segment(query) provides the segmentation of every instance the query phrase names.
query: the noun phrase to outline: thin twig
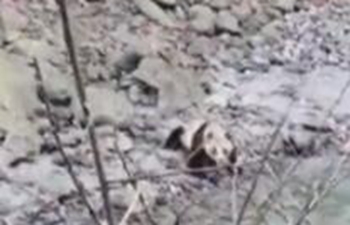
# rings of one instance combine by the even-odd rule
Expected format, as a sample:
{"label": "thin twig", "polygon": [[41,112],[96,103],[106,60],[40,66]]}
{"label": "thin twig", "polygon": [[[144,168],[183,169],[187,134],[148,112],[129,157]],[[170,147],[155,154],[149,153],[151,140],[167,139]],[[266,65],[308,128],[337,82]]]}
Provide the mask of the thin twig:
{"label": "thin twig", "polygon": [[140,197],[140,190],[137,190],[134,196],[133,200],[130,205],[128,209],[125,213],[119,224],[120,225],[127,225],[127,222],[130,217],[135,209],[135,207],[136,207]]}
{"label": "thin twig", "polygon": [[266,149],[265,149],[263,158],[260,162],[258,169],[251,186],[243,202],[243,204],[238,214],[237,218],[236,225],[240,225],[242,223],[246,210],[256,188],[257,187],[260,176],[262,173],[265,166],[265,162],[267,161],[269,157],[269,153],[271,152],[281,130],[284,125],[288,119],[290,111],[291,108],[295,101],[294,99],[289,105],[288,109],[284,116],[280,122],[272,135],[269,143],[268,144]]}
{"label": "thin twig", "polygon": [[233,165],[232,168],[234,173],[233,174],[231,182],[232,186],[231,193],[231,208],[232,220],[232,224],[236,224],[238,217],[237,211],[238,191],[238,181],[237,183],[238,177],[238,167],[235,165]]}
{"label": "thin twig", "polygon": [[[117,154],[120,159],[122,163],[123,168],[127,175],[130,179],[134,177],[130,170],[129,169],[126,161],[123,154],[118,147],[116,143],[114,145],[117,152]],[[141,204],[144,209],[149,221],[154,225],[158,225],[152,217],[151,214],[148,210],[146,202],[144,196],[140,192],[139,199]],[[130,183],[133,188],[137,193],[138,190],[138,180],[131,180]],[[117,137],[117,131],[118,131],[117,127],[114,127],[115,137],[116,139]]]}
{"label": "thin twig", "polygon": [[267,215],[279,194],[288,182],[288,178],[295,170],[300,163],[302,159],[298,159],[297,162],[293,163],[286,171],[282,176],[279,183],[273,190],[269,192],[265,200],[261,201],[263,202],[257,206],[257,211],[260,212],[257,220],[258,222],[262,221],[266,221],[265,215]]}
{"label": "thin twig", "polygon": [[94,131],[94,126],[90,126],[89,116],[89,112],[86,103],[86,95],[78,64],[77,57],[75,51],[75,47],[73,38],[71,33],[70,26],[69,17],[67,12],[66,1],[64,0],[56,0],[59,6],[59,10],[61,15],[64,37],[70,59],[71,64],[73,71],[73,75],[75,79],[75,84],[78,94],[79,101],[82,109],[83,116],[82,121],[82,125],[88,126],[88,133],[92,148],[94,156],[96,167],[97,173],[101,187],[101,192],[102,198],[104,202],[104,208],[105,208],[108,225],[112,225],[114,224],[110,205],[109,200],[108,187],[100,156]]}
{"label": "thin twig", "polygon": [[73,38],[71,33],[69,16],[68,15],[67,11],[66,0],[56,0],[57,4],[58,4],[61,17],[64,37],[65,42],[67,46],[69,56],[71,64],[73,71],[73,75],[75,80],[75,84],[78,95],[79,100],[81,104],[83,116],[83,124],[86,124],[87,122],[88,111],[85,102],[86,104],[86,96],[79,68],[75,50],[75,46]]}
{"label": "thin twig", "polygon": [[186,174],[206,172],[214,172],[228,167],[226,166],[207,166],[209,167],[196,168],[192,169],[188,168],[180,169],[159,174],[148,174],[138,175],[131,177],[119,179],[111,180],[108,182],[110,186],[111,189],[115,186],[113,185],[119,184],[123,185],[127,183],[130,183],[143,180],[152,180],[167,177],[177,176],[182,174]]}
{"label": "thin twig", "polygon": [[74,171],[73,166],[64,150],[61,139],[58,134],[59,130],[59,126],[53,113],[47,96],[47,92],[45,88],[41,71],[39,64],[35,57],[33,61],[33,66],[35,70],[36,74],[36,78],[37,78],[39,87],[42,91],[45,109],[48,115],[49,122],[53,129],[52,134],[55,141],[57,145],[58,150],[62,157],[67,167],[67,171],[71,178],[74,184],[83,203],[88,210],[91,217],[95,223],[95,224],[100,225],[100,222],[97,216],[87,198],[84,186],[79,180],[76,175]]}
{"label": "thin twig", "polygon": [[301,225],[302,223],[311,212],[314,211],[319,204],[330,192],[339,182],[337,182],[337,179],[344,165],[348,160],[350,156],[349,154],[345,154],[339,161],[338,165],[337,165],[335,170],[331,176],[327,180],[323,185],[324,187],[320,193],[314,193],[314,196],[304,205],[303,209],[299,215],[296,220],[295,225]]}
{"label": "thin twig", "polygon": [[95,132],[95,128],[93,125],[88,127],[88,133],[91,144],[94,157],[96,168],[97,173],[100,185],[101,185],[101,193],[104,205],[104,208],[106,212],[106,216],[108,224],[108,225],[112,225],[114,224],[111,207],[109,195],[109,190],[107,181],[103,167],[100,154],[99,152],[98,145]]}

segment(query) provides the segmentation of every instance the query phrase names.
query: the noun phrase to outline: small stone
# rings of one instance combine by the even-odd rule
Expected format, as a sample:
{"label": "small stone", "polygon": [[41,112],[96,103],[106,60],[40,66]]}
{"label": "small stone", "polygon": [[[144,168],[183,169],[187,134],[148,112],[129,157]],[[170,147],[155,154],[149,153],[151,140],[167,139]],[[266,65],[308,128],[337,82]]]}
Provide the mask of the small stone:
{"label": "small stone", "polygon": [[228,8],[232,2],[229,0],[206,0],[206,3],[210,6],[215,9],[221,9]]}
{"label": "small stone", "polygon": [[137,105],[139,105],[151,107],[156,107],[158,104],[159,95],[159,91],[157,88],[142,80],[136,79],[134,79],[134,84],[129,88],[128,95],[131,102]]}
{"label": "small stone", "polygon": [[274,0],[272,4],[273,4],[273,6],[285,12],[289,12],[293,10],[296,3],[296,0]]}
{"label": "small stone", "polygon": [[124,133],[123,132],[119,132],[117,135],[117,146],[119,150],[123,152],[131,150],[134,146],[132,139]]}
{"label": "small stone", "polygon": [[218,30],[228,32],[232,34],[238,34],[241,32],[237,18],[227,10],[225,10],[219,12],[216,18],[216,22],[215,23]]}
{"label": "small stone", "polygon": [[195,56],[207,56],[215,54],[217,51],[217,47],[213,41],[209,38],[204,36],[202,36],[192,40],[191,41],[188,46],[187,50],[190,55]]}
{"label": "small stone", "polygon": [[233,14],[234,14],[236,18],[240,20],[244,20],[250,17],[253,13],[253,9],[248,2],[249,1],[241,1],[241,3],[240,4],[236,4],[231,7],[231,10]]}
{"label": "small stone", "polygon": [[53,114],[61,125],[64,126],[69,126],[73,124],[75,117],[73,110],[71,108],[61,107],[52,107]]}
{"label": "small stone", "polygon": [[91,118],[97,118],[104,117],[109,118],[117,122],[121,121],[125,121],[132,116],[133,112],[133,108],[132,104],[128,101],[127,97],[124,92],[115,92],[109,85],[93,86],[91,85],[86,88],[87,100],[87,105],[90,111]]}
{"label": "small stone", "polygon": [[142,55],[139,53],[135,51],[129,51],[131,52],[126,52],[120,59],[119,58],[115,64],[115,69],[116,67],[117,72],[121,72],[130,73],[137,69],[140,62],[142,58]]}
{"label": "small stone", "polygon": [[7,133],[7,131],[6,130],[0,127],[0,144],[1,146],[6,139]]}
{"label": "small stone", "polygon": [[[70,105],[72,101],[71,95],[69,94],[68,90],[59,88],[55,88],[50,85],[45,85],[46,96],[51,104],[55,106],[67,107],[70,106]],[[40,87],[37,88],[37,93],[38,97],[43,104],[44,102],[44,90]]]}
{"label": "small stone", "polygon": [[205,33],[210,34],[214,33],[215,24],[215,20],[216,16],[213,10],[207,6],[203,5],[195,5],[190,8],[189,13],[191,21],[190,22],[193,29],[200,33]]}
{"label": "small stone", "polygon": [[153,0],[156,2],[160,4],[160,5],[171,6],[175,6],[177,2],[177,0]]}
{"label": "small stone", "polygon": [[151,0],[135,0],[135,4],[137,5],[141,12],[145,14],[146,16],[164,26],[169,27],[174,27],[174,23],[167,14],[163,11],[161,7]]}

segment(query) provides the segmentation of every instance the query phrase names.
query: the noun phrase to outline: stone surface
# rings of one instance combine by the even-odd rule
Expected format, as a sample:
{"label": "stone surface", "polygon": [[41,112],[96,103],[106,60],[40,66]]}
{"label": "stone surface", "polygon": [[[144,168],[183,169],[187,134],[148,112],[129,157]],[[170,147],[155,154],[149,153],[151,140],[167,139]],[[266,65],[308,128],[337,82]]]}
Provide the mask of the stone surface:
{"label": "stone surface", "polygon": [[272,4],[277,8],[286,12],[289,12],[293,10],[296,3],[296,0],[274,0],[271,2],[273,2]]}
{"label": "stone surface", "polygon": [[207,6],[203,5],[194,5],[189,9],[190,21],[191,27],[195,30],[200,33],[205,33],[210,34],[214,33],[215,21],[216,16],[212,9]]}
{"label": "stone surface", "polygon": [[229,11],[223,10],[218,13],[215,24],[216,24],[217,29],[221,31],[228,32],[232,34],[239,34],[241,31],[238,21],[234,15]]}
{"label": "stone surface", "polygon": [[136,0],[135,2],[139,8],[146,16],[162,25],[166,26],[167,27],[172,27],[174,26],[174,22],[168,16],[158,5],[151,0]]}
{"label": "stone surface", "polygon": [[133,72],[133,76],[147,83],[152,86],[158,90],[159,101],[157,105],[158,108],[166,111],[168,110],[173,111],[191,105],[191,101],[197,102],[203,97],[202,92],[198,84],[202,78],[197,76],[190,71],[184,69],[176,68],[172,67],[168,65],[162,60],[158,58],[150,57],[143,60],[137,71]]}
{"label": "stone surface", "polygon": [[104,117],[110,118],[116,122],[123,121],[127,120],[132,117],[133,111],[133,107],[128,100],[125,93],[121,92],[116,93],[110,86],[89,86],[86,90],[87,96],[87,100],[88,100],[87,104],[89,108],[91,117],[93,118]]}
{"label": "stone surface", "polygon": [[156,2],[163,5],[170,6],[175,6],[177,2],[177,0],[153,0]]}
{"label": "stone surface", "polygon": [[221,9],[228,8],[231,4],[235,3],[231,0],[216,0],[214,1],[210,0],[206,0],[205,3],[206,3],[210,6],[215,9]]}

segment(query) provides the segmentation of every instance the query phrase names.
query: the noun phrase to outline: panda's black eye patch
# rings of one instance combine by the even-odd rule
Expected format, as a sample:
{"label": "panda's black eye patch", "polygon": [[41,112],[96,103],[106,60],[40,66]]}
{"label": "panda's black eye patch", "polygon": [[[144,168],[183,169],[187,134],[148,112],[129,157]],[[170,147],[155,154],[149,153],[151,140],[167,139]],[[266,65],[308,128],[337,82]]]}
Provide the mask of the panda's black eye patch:
{"label": "panda's black eye patch", "polygon": [[217,149],[215,148],[214,147],[211,151],[211,152],[215,157],[217,154]]}

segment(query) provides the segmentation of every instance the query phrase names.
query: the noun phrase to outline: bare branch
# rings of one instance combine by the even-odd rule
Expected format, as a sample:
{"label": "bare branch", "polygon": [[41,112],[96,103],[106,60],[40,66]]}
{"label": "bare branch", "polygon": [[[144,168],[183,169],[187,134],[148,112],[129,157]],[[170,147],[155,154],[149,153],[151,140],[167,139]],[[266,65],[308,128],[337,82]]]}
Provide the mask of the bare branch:
{"label": "bare branch", "polygon": [[89,138],[91,142],[91,145],[94,157],[97,173],[100,185],[101,185],[101,193],[104,205],[104,207],[106,214],[108,225],[112,225],[114,224],[110,202],[109,194],[109,190],[105,174],[102,163],[101,158],[98,147],[95,131],[95,127],[93,126],[89,126],[88,128],[88,132]]}
{"label": "bare branch", "polygon": [[130,216],[131,216],[133,211],[134,211],[137,204],[139,200],[140,196],[140,192],[141,191],[137,190],[134,196],[133,200],[128,209],[124,215],[122,219],[119,224],[120,225],[127,225],[127,222]]}
{"label": "bare branch", "polygon": [[62,157],[67,167],[67,171],[71,178],[74,184],[83,203],[88,210],[91,217],[95,223],[95,224],[100,225],[100,222],[97,216],[87,198],[84,186],[79,180],[76,175],[74,171],[73,166],[64,150],[61,140],[58,134],[59,130],[59,126],[53,113],[49,101],[47,97],[47,92],[44,85],[42,76],[39,64],[35,57],[33,61],[33,66],[35,70],[37,79],[39,84],[39,88],[42,90],[45,108],[48,115],[49,122],[53,129],[52,134],[55,141],[57,145],[58,150]]}
{"label": "bare branch", "polygon": [[[135,191],[138,192],[138,185],[137,181],[139,180],[132,179],[133,177],[133,175],[129,169],[126,161],[123,154],[119,149],[116,143],[114,145],[117,152],[118,156],[122,162],[123,168],[127,175],[130,179],[130,183]],[[152,217],[151,214],[148,210],[146,202],[144,197],[141,192],[139,196],[139,200],[142,205],[144,209],[149,221],[154,225],[158,225]],[[117,128],[118,127],[114,126],[115,138],[117,138]]]}
{"label": "bare branch", "polygon": [[82,109],[83,115],[83,124],[87,123],[88,110],[86,104],[86,96],[80,72],[76,55],[75,50],[75,46],[73,38],[71,33],[70,26],[69,16],[68,16],[66,4],[66,0],[56,0],[56,1],[59,6],[59,10],[61,15],[64,37],[64,39],[67,47],[70,60],[73,71],[73,75],[75,80],[76,89],[78,93],[78,97],[80,101]]}
{"label": "bare branch", "polygon": [[259,179],[261,174],[262,173],[265,166],[265,162],[267,161],[269,157],[269,153],[271,152],[281,130],[284,125],[288,119],[290,111],[291,108],[295,101],[292,101],[289,105],[289,106],[286,113],[280,122],[272,135],[269,143],[263,154],[263,158],[260,162],[258,170],[255,176],[251,186],[243,202],[243,204],[238,214],[236,225],[240,225],[242,223],[244,216],[245,212],[258,184]]}

